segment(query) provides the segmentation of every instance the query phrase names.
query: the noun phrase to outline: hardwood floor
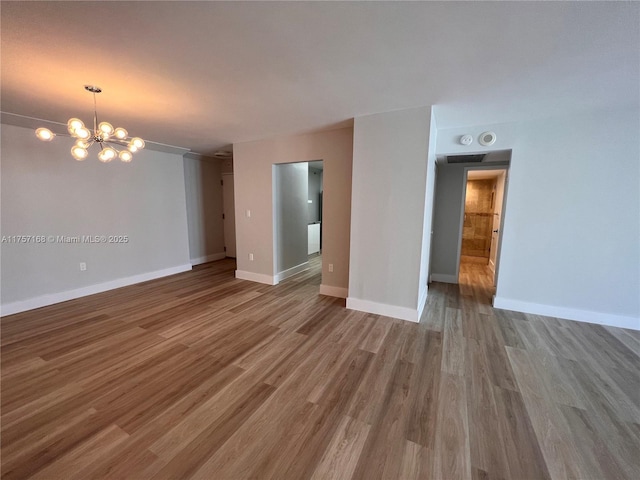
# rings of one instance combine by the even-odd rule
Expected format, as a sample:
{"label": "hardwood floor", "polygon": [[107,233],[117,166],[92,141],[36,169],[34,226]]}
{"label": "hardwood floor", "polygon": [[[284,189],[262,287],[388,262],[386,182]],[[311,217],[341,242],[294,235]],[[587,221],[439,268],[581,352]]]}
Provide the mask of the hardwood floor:
{"label": "hardwood floor", "polygon": [[2,479],[11,479],[329,479],[530,479],[549,478],[612,479],[640,477],[640,332],[493,309],[488,302],[493,291],[480,264],[462,266],[460,285],[431,284],[426,311],[420,325],[344,309],[344,300],[317,295],[320,280],[317,257],[312,268],[274,287],[233,279],[234,261],[225,260],[196,267],[193,271],[12,316],[2,318]]}

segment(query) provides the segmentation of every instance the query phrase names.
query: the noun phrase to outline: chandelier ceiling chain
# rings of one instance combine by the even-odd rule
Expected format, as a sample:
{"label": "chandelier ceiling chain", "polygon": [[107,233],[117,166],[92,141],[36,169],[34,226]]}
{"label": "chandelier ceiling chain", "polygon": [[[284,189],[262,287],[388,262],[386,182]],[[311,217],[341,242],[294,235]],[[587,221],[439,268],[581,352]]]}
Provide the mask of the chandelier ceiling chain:
{"label": "chandelier ceiling chain", "polygon": [[114,128],[109,122],[102,122],[98,123],[96,94],[103,92],[100,87],[92,85],[84,85],[85,90],[92,93],[94,102],[93,131],[86,128],[83,122],[77,118],[70,118],[67,124],[68,134],[62,133],[56,134],[46,128],[37,128],[36,135],[41,141],[51,141],[56,135],[72,137],[77,139],[71,150],[71,154],[76,160],[81,161],[88,157],[88,148],[97,143],[101,149],[98,155],[99,160],[106,164],[117,157],[124,163],[132,162],[133,153],[145,147],[145,143],[140,137],[129,137],[127,131],[122,127]]}

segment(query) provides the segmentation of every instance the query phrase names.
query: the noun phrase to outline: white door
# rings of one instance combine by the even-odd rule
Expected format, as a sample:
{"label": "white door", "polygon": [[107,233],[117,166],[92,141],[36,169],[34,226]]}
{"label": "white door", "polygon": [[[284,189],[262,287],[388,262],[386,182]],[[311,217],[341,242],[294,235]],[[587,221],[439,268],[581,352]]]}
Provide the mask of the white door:
{"label": "white door", "polygon": [[499,238],[500,220],[501,214],[496,212],[493,217],[492,232],[491,239],[490,254],[490,258],[489,265],[492,271],[495,273],[495,267],[497,259],[497,249]]}
{"label": "white door", "polygon": [[502,222],[504,210],[504,202],[507,178],[507,173],[506,170],[500,174],[496,180],[493,222],[492,231],[489,266],[494,274],[494,287],[497,283],[497,275],[499,258],[500,242],[500,238],[502,227]]}
{"label": "white door", "polygon": [[225,247],[226,256],[234,258],[236,257],[236,245],[235,222],[234,188],[234,178],[233,174],[222,174],[223,206],[223,220]]}

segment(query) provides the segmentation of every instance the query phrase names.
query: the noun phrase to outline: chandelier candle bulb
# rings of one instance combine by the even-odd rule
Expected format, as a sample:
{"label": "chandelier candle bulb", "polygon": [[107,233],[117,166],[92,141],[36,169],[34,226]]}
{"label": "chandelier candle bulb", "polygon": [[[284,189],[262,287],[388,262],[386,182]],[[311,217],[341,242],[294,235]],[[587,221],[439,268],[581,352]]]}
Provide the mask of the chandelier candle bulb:
{"label": "chandelier candle bulb", "polygon": [[145,145],[144,141],[140,138],[138,137],[134,137],[131,141],[132,145],[133,145],[138,149],[143,149]]}
{"label": "chandelier candle bulb", "polygon": [[71,149],[71,153],[74,159],[78,160],[76,161],[81,161],[85,159],[88,155],[88,151],[86,149],[76,145]]}
{"label": "chandelier candle bulb", "polygon": [[123,140],[128,136],[128,132],[123,128],[119,128],[121,127],[115,129],[114,134],[116,138]]}
{"label": "chandelier candle bulb", "polygon": [[38,128],[36,131],[36,135],[40,140],[45,141],[52,141],[55,136],[55,134],[48,129],[46,128]]}
{"label": "chandelier candle bulb", "polygon": [[74,132],[75,136],[81,139],[88,139],[91,135],[91,133],[87,128],[83,127],[81,128],[75,129]]}
{"label": "chandelier candle bulb", "polygon": [[71,118],[68,122],[68,129],[69,133],[73,133],[76,130],[80,128],[84,128],[84,123],[80,120],[76,118]]}
{"label": "chandelier candle bulb", "polygon": [[101,122],[98,127],[101,132],[105,134],[110,135],[114,130],[113,126],[110,123],[106,122]]}
{"label": "chandelier candle bulb", "polygon": [[106,147],[100,152],[98,156],[99,160],[105,163],[107,163],[114,159],[117,155],[117,153],[114,149],[110,147]]}
{"label": "chandelier candle bulb", "polygon": [[[108,122],[96,123],[98,118],[95,99],[95,94],[102,92],[101,88],[93,85],[84,85],[85,90],[93,94],[94,100],[94,112],[93,129],[87,128],[83,122],[77,118],[68,119],[67,126],[68,135],[61,132],[61,136],[70,136],[77,139],[71,150],[71,154],[74,159],[81,161],[88,157],[88,149],[96,142],[102,147],[97,157],[102,163],[107,163],[119,157],[121,161],[127,163],[132,161],[134,153],[146,146],[143,139],[136,137],[129,139],[127,130],[121,127],[115,128]],[[35,131],[37,138],[43,141],[51,141],[57,134],[46,128],[42,127]]]}

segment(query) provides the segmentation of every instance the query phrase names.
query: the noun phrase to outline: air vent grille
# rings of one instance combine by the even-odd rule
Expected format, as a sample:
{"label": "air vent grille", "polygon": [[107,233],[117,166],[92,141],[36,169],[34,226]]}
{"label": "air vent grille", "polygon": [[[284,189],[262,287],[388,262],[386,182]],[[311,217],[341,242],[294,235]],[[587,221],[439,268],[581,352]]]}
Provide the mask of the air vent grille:
{"label": "air vent grille", "polygon": [[479,163],[483,161],[486,155],[487,154],[475,154],[471,155],[455,155],[447,156],[447,164],[473,163]]}

